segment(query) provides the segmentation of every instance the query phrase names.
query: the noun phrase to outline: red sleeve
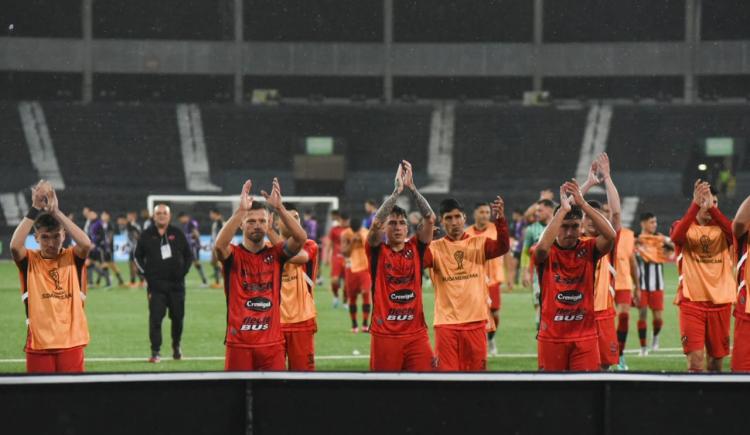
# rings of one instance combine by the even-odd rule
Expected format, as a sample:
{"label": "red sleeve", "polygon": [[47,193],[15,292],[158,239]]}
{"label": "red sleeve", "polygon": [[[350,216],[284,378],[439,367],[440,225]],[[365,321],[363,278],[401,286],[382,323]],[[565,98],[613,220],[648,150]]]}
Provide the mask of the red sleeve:
{"label": "red sleeve", "polygon": [[423,264],[424,268],[429,268],[433,267],[433,255],[432,255],[430,247],[428,246],[425,251],[424,255]]}
{"label": "red sleeve", "polygon": [[689,228],[695,220],[695,219],[700,208],[695,202],[691,202],[691,204],[683,218],[675,222],[670,233],[670,237],[676,244],[681,245],[685,243],[686,239],[686,234]]}
{"label": "red sleeve", "polygon": [[732,245],[733,240],[732,223],[717,207],[712,207],[708,210],[713,220],[721,229],[725,235],[729,244]]}
{"label": "red sleeve", "polygon": [[497,240],[485,239],[484,249],[485,251],[485,258],[488,259],[499,257],[503,255],[509,251],[510,244],[508,224],[504,217],[500,217],[495,223],[495,227],[497,231]]}

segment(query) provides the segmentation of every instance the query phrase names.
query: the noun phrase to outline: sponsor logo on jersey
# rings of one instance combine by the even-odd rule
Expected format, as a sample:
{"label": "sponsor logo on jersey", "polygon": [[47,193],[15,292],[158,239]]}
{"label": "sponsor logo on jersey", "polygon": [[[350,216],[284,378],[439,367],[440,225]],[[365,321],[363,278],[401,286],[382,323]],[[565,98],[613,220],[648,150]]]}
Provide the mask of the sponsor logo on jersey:
{"label": "sponsor logo on jersey", "polygon": [[247,317],[243,319],[243,323],[240,329],[242,331],[251,331],[249,332],[258,331],[267,331],[270,327],[271,319],[270,315],[265,317]]}
{"label": "sponsor logo on jersey", "polygon": [[401,289],[403,290],[398,290],[394,292],[389,295],[389,299],[393,302],[400,304],[407,304],[413,301],[417,297],[414,291],[410,289]]}
{"label": "sponsor logo on jersey", "polygon": [[272,307],[272,303],[269,299],[262,297],[257,297],[246,300],[245,307],[253,311],[264,312],[270,310]]}
{"label": "sponsor logo on jersey", "polygon": [[273,286],[273,282],[264,282],[260,283],[254,282],[243,282],[242,285],[243,289],[247,291],[260,291],[260,292],[272,290]]}
{"label": "sponsor logo on jersey", "polygon": [[558,302],[568,305],[576,305],[583,300],[583,295],[580,291],[576,290],[567,290],[561,292],[557,294],[556,298]]}
{"label": "sponsor logo on jersey", "polygon": [[563,277],[558,274],[554,274],[554,282],[569,285],[575,285],[580,283],[583,282],[584,278],[583,276],[573,277]]}
{"label": "sponsor logo on jersey", "polygon": [[581,310],[558,309],[555,314],[553,321],[556,322],[573,322],[582,321],[585,316],[585,311]]}
{"label": "sponsor logo on jersey", "polygon": [[387,282],[394,285],[405,285],[410,283],[414,280],[414,276],[413,275],[403,276],[399,276],[387,275],[386,278]]}
{"label": "sponsor logo on jersey", "polygon": [[386,318],[387,321],[409,321],[414,320],[415,314],[415,309],[390,309]]}

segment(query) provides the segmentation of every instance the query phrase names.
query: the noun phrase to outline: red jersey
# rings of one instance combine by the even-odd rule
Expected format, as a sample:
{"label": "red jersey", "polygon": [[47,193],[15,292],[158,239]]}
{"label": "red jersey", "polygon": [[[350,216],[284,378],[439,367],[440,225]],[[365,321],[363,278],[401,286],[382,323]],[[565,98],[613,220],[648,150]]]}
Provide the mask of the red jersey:
{"label": "red jersey", "polygon": [[745,320],[750,320],[750,314],[747,309],[747,284],[748,270],[746,266],[747,264],[748,248],[748,233],[746,233],[737,240],[737,276],[738,290],[737,301],[735,305],[734,316],[737,318]]}
{"label": "red jersey", "polygon": [[281,313],[280,300],[282,267],[289,257],[284,251],[284,242],[273,246],[267,246],[256,253],[252,253],[241,245],[230,245],[231,254],[223,263],[225,292],[227,304],[227,324],[225,344],[235,347],[259,347],[283,343],[284,339],[280,323]]}
{"label": "red jersey", "polygon": [[428,245],[419,241],[415,236],[407,240],[403,249],[397,252],[384,243],[374,247],[365,242],[365,248],[373,284],[373,295],[374,311],[371,326],[371,333],[376,335],[399,336],[406,336],[424,332],[427,328],[423,310],[422,291],[422,276],[424,255]]}
{"label": "red jersey", "polygon": [[346,228],[339,226],[335,226],[331,228],[329,234],[329,238],[332,248],[332,255],[333,257],[341,255],[341,235]]}
{"label": "red jersey", "polygon": [[573,342],[597,337],[597,332],[594,311],[595,274],[597,263],[601,254],[596,250],[596,239],[578,240],[575,247],[568,249],[560,248],[555,242],[551,248],[547,258],[543,264],[537,265],[538,275],[541,291],[541,320],[538,335],[538,341],[555,342]]}

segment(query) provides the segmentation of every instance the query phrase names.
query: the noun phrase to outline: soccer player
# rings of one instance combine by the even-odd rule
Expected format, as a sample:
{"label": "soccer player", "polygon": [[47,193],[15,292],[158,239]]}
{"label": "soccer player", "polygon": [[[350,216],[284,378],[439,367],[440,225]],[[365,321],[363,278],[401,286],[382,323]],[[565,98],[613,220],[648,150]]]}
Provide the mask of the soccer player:
{"label": "soccer player", "polygon": [[729,337],[731,306],[736,300],[736,285],[731,254],[733,242],[732,223],[718,210],[718,200],[709,183],[697,179],[694,186],[693,200],[685,215],[673,224],[670,236],[675,244],[680,278],[676,298],[680,313],[680,326],[683,348],[690,372],[715,371],[721,371],[723,358],[729,354]]}
{"label": "soccer player", "polygon": [[733,232],[737,242],[737,269],[738,295],[734,313],[735,321],[734,336],[731,361],[731,368],[733,372],[750,372],[750,307],[747,303],[747,284],[750,280],[747,267],[748,245],[750,241],[748,234],[748,228],[750,228],[750,196],[743,201],[738,209],[732,225]]}
{"label": "soccer player", "polygon": [[638,326],[638,333],[640,344],[640,356],[648,355],[647,340],[647,320],[648,308],[652,310],[652,321],[653,327],[652,350],[657,350],[659,346],[659,334],[663,326],[664,294],[664,283],[663,264],[669,261],[670,253],[674,251],[674,246],[669,238],[657,232],[658,225],[656,216],[650,212],[642,213],[640,218],[641,232],[636,242],[640,280],[639,285],[640,290],[638,298],[639,315]]}
{"label": "soccer player", "polygon": [[[502,256],[487,261],[485,265],[485,271],[488,295],[491,301],[489,311],[494,323],[493,327],[487,332],[489,355],[497,355],[497,347],[494,338],[496,333],[496,329],[499,328],[499,313],[501,306],[501,286],[505,279],[503,260]],[[497,240],[497,232],[494,225],[489,225],[491,217],[491,208],[489,202],[482,202],[475,205],[473,213],[474,224],[466,229],[466,233],[473,237],[476,236],[486,236],[493,240]]]}
{"label": "soccer player", "polygon": [[[618,370],[628,370],[622,351],[624,345],[621,341],[627,337],[628,313],[634,292],[631,272],[635,274],[635,269],[630,267],[630,258],[632,258],[632,242],[628,245],[627,235],[623,236],[623,229],[621,223],[621,205],[618,191],[611,178],[609,157],[603,152],[592,163],[587,181],[581,188],[583,195],[596,184],[604,183],[608,204],[602,205],[597,201],[588,201],[592,207],[603,214],[613,227],[617,235],[612,251],[599,259],[595,282],[595,312],[602,369],[607,370],[611,365],[618,364]],[[631,279],[630,286],[621,290],[619,303],[617,297],[617,277],[620,272],[628,273]],[[584,236],[595,237],[599,234],[591,219],[584,217],[583,222]],[[624,254],[628,269],[618,271],[617,266],[621,242],[623,244]],[[625,332],[615,327],[614,319],[618,313],[614,306],[618,303],[624,305],[620,318],[620,327],[624,328]]]}
{"label": "soccer player", "polygon": [[[104,272],[104,276],[107,288],[112,287],[110,271],[114,272],[118,281],[118,286],[123,286],[124,284],[120,271],[114,261],[114,238],[116,231],[116,227],[112,224],[110,212],[102,211],[100,220],[92,226],[91,230],[94,234],[96,246],[99,256],[99,261]],[[99,280],[97,280],[97,285],[99,284]]]}
{"label": "soccer player", "polygon": [[452,197],[441,202],[439,212],[446,236],[432,241],[425,254],[424,265],[429,269],[435,292],[435,315],[434,319],[436,366],[439,371],[475,371],[486,370],[487,350],[487,336],[485,332],[489,320],[485,274],[485,261],[502,256],[509,250],[509,236],[502,198],[498,196],[492,204],[492,210],[495,215],[495,225],[498,236],[496,241],[484,236],[470,237],[465,231],[466,216],[462,204]]}
{"label": "soccer player", "polygon": [[370,292],[372,285],[365,247],[365,242],[367,238],[367,230],[361,227],[361,220],[353,218],[350,222],[350,227],[341,233],[341,252],[346,260],[345,275],[345,292],[347,297],[352,326],[352,332],[356,333],[360,331],[357,322],[357,297],[362,294],[362,332],[369,332],[369,319],[371,308],[371,296]]}
{"label": "soccer player", "polygon": [[362,226],[366,229],[370,228],[375,217],[376,211],[378,210],[378,206],[376,201],[372,199],[365,200],[364,209],[366,213],[366,217],[363,219]]}
{"label": "soccer player", "polygon": [[[314,349],[314,335],[317,331],[316,314],[313,292],[317,274],[318,256],[318,246],[314,239],[308,238],[301,250],[284,265],[281,277],[281,327],[285,340],[285,347],[288,370],[293,371],[311,371],[315,370]],[[279,234],[271,227],[268,233],[269,241],[274,245],[281,243],[292,237],[292,233],[282,220],[278,220]],[[291,207],[287,207],[288,211],[296,221],[300,222],[299,212]]]}
{"label": "soccer player", "polygon": [[[585,201],[577,183],[573,180],[563,184],[560,189],[560,204],[535,249],[534,258],[536,262],[541,288],[541,301],[542,315],[538,335],[538,363],[540,371],[598,371],[600,367],[596,318],[594,311],[595,287],[594,277],[599,259],[612,250],[616,234],[606,218]],[[590,219],[597,232],[596,238],[582,238],[582,220],[584,215]]]}
{"label": "soccer player", "polygon": [[[87,235],[60,210],[55,191],[49,183],[42,180],[32,190],[32,207],[13,233],[10,246],[12,256],[20,272],[22,297],[27,313],[27,338],[25,346],[27,373],[84,372],[84,348],[89,342],[89,333],[84,307],[86,295],[85,262],[92,245]],[[25,241],[32,228],[40,249],[30,250],[25,248]],[[63,249],[62,244],[67,232],[75,242],[75,246]]]}
{"label": "soccer player", "polygon": [[533,273],[534,263],[530,261],[532,251],[552,217],[555,206],[554,202],[550,199],[548,194],[544,190],[539,200],[529,209],[532,209],[535,222],[526,227],[523,242],[523,248],[521,256],[521,268],[524,274],[522,282],[524,287],[532,286],[532,301],[535,311],[535,323],[538,330],[540,319],[540,289],[537,274]]}
{"label": "soccer player", "polygon": [[214,208],[209,211],[209,216],[212,223],[211,226],[211,264],[214,276],[214,283],[210,286],[213,288],[221,288],[221,264],[217,258],[213,248],[215,245],[218,234],[225,222],[223,216],[219,210]]}
{"label": "soccer player", "polygon": [[[333,295],[333,308],[339,307],[339,291],[345,276],[345,260],[341,252],[341,234],[348,226],[348,215],[337,210],[332,210],[331,215],[333,224],[329,232],[324,256],[330,266],[330,273],[331,287]],[[342,294],[342,300],[346,300],[345,288]]]}
{"label": "soccer player", "polygon": [[200,260],[200,240],[199,223],[185,212],[180,212],[178,215],[178,219],[183,229],[185,236],[189,243],[193,257],[193,264],[198,272],[202,283],[201,287],[208,287],[207,281]]}
{"label": "soccer player", "polygon": [[[269,226],[269,213],[263,204],[253,201],[250,194],[252,181],[246,181],[242,189],[239,206],[220,231],[215,244],[216,256],[222,261],[225,278],[224,282],[227,304],[227,313],[225,370],[231,371],[244,370],[285,370],[284,336],[281,327],[281,275],[284,264],[298,253],[307,240],[305,231],[287,210],[282,202],[281,189],[278,180],[274,178],[271,194],[261,191],[268,205],[274,208],[284,226],[289,230],[291,237],[283,242],[269,247],[265,241]],[[241,227],[242,233],[242,244],[231,245],[232,237]]]}
{"label": "soccer player", "polygon": [[[376,213],[366,241],[366,249],[372,275],[374,308],[371,335],[370,369],[374,371],[431,371],[433,359],[423,308],[422,287],[422,275],[424,263],[424,255],[432,238],[435,216],[427,201],[418,191],[413,181],[413,171],[410,163],[404,160],[397,171],[394,191],[383,203]],[[408,238],[407,212],[394,204],[404,189],[408,191],[423,218],[423,223],[414,237]]]}

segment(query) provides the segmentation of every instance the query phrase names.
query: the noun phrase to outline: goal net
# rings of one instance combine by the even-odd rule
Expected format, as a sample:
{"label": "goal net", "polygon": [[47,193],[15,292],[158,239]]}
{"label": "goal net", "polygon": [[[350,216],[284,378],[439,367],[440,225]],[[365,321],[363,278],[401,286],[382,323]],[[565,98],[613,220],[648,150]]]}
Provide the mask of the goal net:
{"label": "goal net", "polygon": [[[161,203],[169,205],[172,213],[173,225],[180,226],[177,216],[183,211],[199,223],[200,239],[200,261],[210,261],[212,247],[211,238],[211,221],[209,217],[210,210],[215,209],[219,211],[225,220],[229,218],[239,204],[239,195],[148,195],[147,200],[147,209],[152,212],[155,205]],[[300,216],[304,221],[304,214],[309,211],[317,222],[316,241],[323,235],[325,230],[330,227],[330,211],[339,208],[339,198],[332,196],[283,196],[284,203],[294,206],[300,212]],[[115,239],[115,245],[127,243],[121,236]],[[266,202],[262,196],[254,195],[253,199],[257,201]],[[114,252],[119,253],[126,252],[116,246]],[[241,239],[239,233],[234,239],[238,244]]]}

